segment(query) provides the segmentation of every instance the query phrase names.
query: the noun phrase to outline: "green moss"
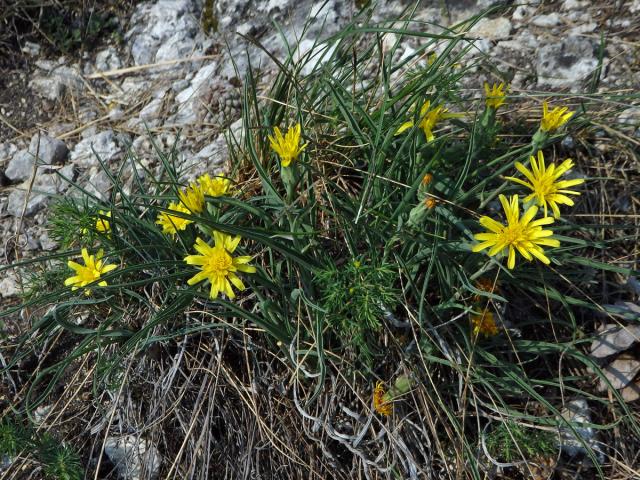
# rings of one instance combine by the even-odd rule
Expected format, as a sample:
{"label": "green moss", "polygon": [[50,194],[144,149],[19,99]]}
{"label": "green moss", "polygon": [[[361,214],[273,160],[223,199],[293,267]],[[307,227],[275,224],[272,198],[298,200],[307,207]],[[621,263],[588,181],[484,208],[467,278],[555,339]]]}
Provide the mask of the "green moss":
{"label": "green moss", "polygon": [[538,456],[547,456],[557,454],[556,440],[554,433],[524,427],[510,421],[506,421],[498,426],[489,433],[486,438],[486,444],[489,454],[493,457],[499,460],[509,462],[523,460],[523,454],[525,460],[532,459]]}

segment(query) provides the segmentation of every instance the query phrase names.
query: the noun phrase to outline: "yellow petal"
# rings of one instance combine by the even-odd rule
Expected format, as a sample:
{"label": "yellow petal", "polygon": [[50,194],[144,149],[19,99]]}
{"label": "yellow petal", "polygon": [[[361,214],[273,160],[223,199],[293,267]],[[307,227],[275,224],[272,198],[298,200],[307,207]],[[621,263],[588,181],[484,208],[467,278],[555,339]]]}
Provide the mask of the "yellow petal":
{"label": "yellow petal", "polygon": [[414,123],[413,121],[410,121],[403,123],[398,129],[395,134],[396,135],[398,135],[411,128],[414,127]]}

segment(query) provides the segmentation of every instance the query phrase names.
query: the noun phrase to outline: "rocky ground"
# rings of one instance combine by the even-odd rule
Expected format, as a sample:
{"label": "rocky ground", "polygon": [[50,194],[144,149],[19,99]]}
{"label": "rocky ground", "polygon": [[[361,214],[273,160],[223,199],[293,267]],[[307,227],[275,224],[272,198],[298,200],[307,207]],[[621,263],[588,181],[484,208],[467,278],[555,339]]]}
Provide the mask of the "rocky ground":
{"label": "rocky ground", "polygon": [[[51,56],[43,45],[20,39],[20,68],[5,72],[0,97],[0,174],[3,186],[0,191],[0,255],[12,258],[6,247],[19,246],[21,251],[55,249],[44,227],[47,205],[52,195],[64,194],[66,187],[60,174],[104,200],[112,187],[94,152],[113,169],[131,147],[151,168],[155,163],[149,133],[161,147],[170,149],[180,137],[179,159],[192,175],[224,169],[226,157],[225,129],[238,132],[241,83],[249,64],[263,73],[262,80],[267,82],[273,65],[266,52],[249,46],[248,37],[268,46],[269,53],[282,59],[285,49],[281,36],[271,25],[274,21],[283,26],[282,32],[299,57],[312,48],[314,41],[335,33],[358,12],[356,3],[339,1],[317,2],[226,0],[213,1],[213,13],[200,3],[187,0],[162,0],[137,4],[128,18],[119,19],[125,35],[121,43],[105,41],[95,52],[84,52],[81,57]],[[640,25],[640,1],[600,1],[568,0],[553,2],[534,2],[498,11],[472,27],[470,57],[481,57],[491,69],[481,69],[477,78],[467,78],[468,88],[476,91],[484,79],[511,78],[511,92],[524,96],[551,89],[580,93],[598,77],[598,91],[631,92],[639,87],[637,31]],[[452,25],[498,3],[490,0],[443,1],[422,1],[413,19],[427,31],[441,31],[431,24]],[[408,6],[407,1],[384,2],[373,11],[375,21],[399,17]],[[624,120],[633,123],[638,118],[638,109],[628,111]],[[125,183],[132,180],[132,169],[124,172]],[[6,296],[13,291],[8,286],[0,292]],[[34,156],[38,154],[38,168],[34,171]],[[410,40],[402,48],[413,48]]]}
{"label": "rocky ground", "polygon": [[[16,258],[57,249],[46,229],[50,199],[66,193],[68,186],[63,178],[74,181],[99,199],[107,199],[112,186],[97,157],[114,170],[132,150],[152,172],[158,165],[151,138],[163,149],[172,149],[179,141],[178,159],[186,177],[228,170],[226,136],[240,133],[240,103],[242,83],[249,66],[261,72],[260,81],[267,83],[274,66],[269,54],[281,59],[285,56],[284,36],[298,58],[310,50],[316,41],[334,34],[357,15],[359,2],[336,0],[321,1],[265,0],[158,0],[141,2],[131,8],[127,18],[118,18],[123,35],[119,42],[105,37],[97,49],[74,55],[59,56],[44,42],[37,43],[32,37],[17,38],[20,50],[6,63],[0,83],[0,263],[12,263]],[[640,0],[566,0],[547,2],[535,1],[499,9],[480,21],[469,31],[469,61],[478,60],[477,76],[466,76],[464,86],[472,96],[480,93],[483,80],[510,80],[512,94],[524,97],[551,91],[571,92],[578,98],[587,91],[629,94],[640,88],[639,62]],[[489,0],[423,0],[414,14],[415,27],[436,33],[443,30],[434,24],[452,25],[499,3]],[[410,3],[401,0],[382,2],[373,11],[374,20],[382,21],[401,16]],[[629,136],[639,136],[640,106],[627,108],[619,118]],[[7,299],[20,293],[15,276],[5,273],[0,280],[0,295]],[[120,440],[113,440],[106,452],[117,460]],[[133,181],[133,169],[129,166],[122,171],[125,185]],[[415,38],[402,44],[402,50],[416,48]],[[252,45],[254,40],[266,46],[268,53]],[[273,25],[275,21],[283,28],[279,33]]]}

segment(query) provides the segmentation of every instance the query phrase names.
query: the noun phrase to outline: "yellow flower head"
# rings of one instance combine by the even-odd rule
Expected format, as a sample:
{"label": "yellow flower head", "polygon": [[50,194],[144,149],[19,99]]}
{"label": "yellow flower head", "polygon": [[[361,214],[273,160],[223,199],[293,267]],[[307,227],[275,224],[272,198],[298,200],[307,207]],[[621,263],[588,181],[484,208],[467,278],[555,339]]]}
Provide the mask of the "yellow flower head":
{"label": "yellow flower head", "polygon": [[99,216],[96,220],[95,228],[97,232],[109,235],[111,231],[110,221],[103,217],[111,218],[112,212],[110,211],[107,212],[99,209]]}
{"label": "yellow flower head", "polygon": [[[155,223],[161,226],[163,233],[168,234],[175,235],[178,231],[185,230],[188,225],[193,221],[179,216],[171,215],[168,211],[164,211],[159,213]],[[168,210],[185,214],[191,214],[190,210],[181,203],[171,202],[168,206]]]}
{"label": "yellow flower head", "polygon": [[180,191],[178,195],[182,205],[190,212],[196,214],[200,213],[204,210],[205,202],[203,190],[198,184],[192,182],[184,191]]}
{"label": "yellow flower head", "polygon": [[228,194],[230,190],[231,186],[231,182],[229,179],[221,177],[215,177],[212,179],[208,174],[200,176],[197,180],[204,195],[207,195],[213,197],[219,197]]}
{"label": "yellow flower head", "polygon": [[433,175],[430,173],[428,173],[424,175],[421,184],[422,182],[422,186],[428,186],[433,180]]}
{"label": "yellow flower head", "polygon": [[569,112],[567,107],[555,107],[550,113],[548,110],[548,102],[544,101],[543,104],[543,115],[540,126],[541,130],[545,132],[553,132],[565,124],[574,114],[574,112]]}
{"label": "yellow flower head", "polygon": [[489,311],[488,309],[484,309],[482,314],[471,314],[471,320],[473,327],[473,333],[475,337],[481,334],[485,336],[485,337],[497,335],[498,331],[493,312]]}
{"label": "yellow flower head", "polygon": [[[87,249],[83,248],[81,252],[85,266],[72,261],[68,261],[68,267],[75,271],[76,275],[69,277],[64,282],[65,286],[71,286],[72,291],[84,287],[100,279],[102,275],[114,270],[118,266],[105,264],[102,259],[103,255],[103,250],[99,250],[96,255],[89,255]],[[98,286],[107,286],[107,282],[103,280],[97,283]],[[91,289],[85,289],[85,294],[90,295]]]}
{"label": "yellow flower head", "polygon": [[385,398],[386,393],[384,387],[383,381],[378,381],[375,387],[373,397],[373,402],[374,410],[378,413],[387,416],[392,413],[392,403]]}
{"label": "yellow flower head", "polygon": [[488,108],[498,109],[505,101],[506,95],[504,82],[499,84],[494,83],[491,88],[488,83],[484,82],[484,87],[486,99],[485,103]]}
{"label": "yellow flower head", "polygon": [[429,197],[425,199],[424,203],[427,209],[433,209],[437,205],[437,201],[435,198]]}
{"label": "yellow flower head", "polygon": [[235,299],[235,294],[232,285],[241,292],[246,288],[236,272],[254,273],[256,268],[247,264],[251,260],[250,256],[231,257],[241,239],[239,236],[233,237],[219,232],[213,231],[215,245],[212,247],[198,237],[194,246],[199,255],[189,255],[184,259],[187,264],[199,266],[200,271],[187,281],[190,286],[205,280],[211,283],[210,298],[215,300],[220,292],[225,293],[229,299]]}
{"label": "yellow flower head", "polygon": [[558,180],[561,176],[569,171],[574,165],[572,159],[567,159],[558,166],[553,163],[546,167],[542,151],[538,151],[537,158],[530,156],[531,170],[527,169],[524,165],[519,162],[514,163],[516,167],[529,181],[529,182],[513,177],[506,177],[507,179],[520,184],[530,189],[533,192],[523,200],[527,202],[535,198],[537,205],[544,207],[544,215],[547,216],[547,203],[551,208],[555,218],[560,218],[559,204],[574,206],[574,201],[566,195],[580,195],[580,192],[565,189],[584,183],[584,179],[562,180]]}
{"label": "yellow flower head", "polygon": [[[460,117],[461,114],[448,113],[448,109],[441,106],[436,106],[431,109],[430,101],[426,101],[422,106],[420,110],[419,121],[419,126],[423,131],[428,142],[433,141],[435,137],[432,131],[438,123],[445,119],[450,118]],[[409,129],[414,127],[415,123],[412,119],[402,124],[397,131],[396,135],[400,134]]]}
{"label": "yellow flower head", "polygon": [[288,167],[292,161],[296,160],[300,153],[305,149],[308,144],[300,146],[301,132],[301,125],[299,123],[289,129],[284,137],[278,127],[274,127],[274,137],[268,135],[271,147],[279,156],[283,167]]}
{"label": "yellow flower head", "polygon": [[520,209],[517,195],[513,195],[510,201],[502,194],[499,198],[506,215],[507,224],[503,225],[490,217],[484,216],[479,219],[480,224],[486,228],[489,232],[474,235],[475,239],[481,242],[473,247],[472,252],[479,252],[489,248],[488,255],[493,256],[501,252],[508,251],[508,268],[513,269],[515,265],[516,251],[529,261],[535,257],[547,265],[551,262],[545,255],[542,246],[558,247],[561,243],[556,239],[550,238],[554,233],[550,230],[543,230],[542,226],[554,223],[554,218],[546,217],[533,221],[539,207],[531,206],[520,219]]}

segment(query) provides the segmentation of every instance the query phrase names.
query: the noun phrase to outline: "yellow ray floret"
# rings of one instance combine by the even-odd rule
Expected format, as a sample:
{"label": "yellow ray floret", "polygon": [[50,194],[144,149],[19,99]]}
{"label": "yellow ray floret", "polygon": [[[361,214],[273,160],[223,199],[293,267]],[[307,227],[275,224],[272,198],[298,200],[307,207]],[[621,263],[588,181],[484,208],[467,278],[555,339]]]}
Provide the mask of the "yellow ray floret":
{"label": "yellow ray floret", "polygon": [[489,311],[488,309],[484,309],[482,314],[471,314],[471,320],[473,327],[473,333],[475,337],[481,334],[486,337],[491,336],[497,335],[498,331],[498,327],[497,327],[493,312]]}
{"label": "yellow ray floret", "polygon": [[300,146],[301,132],[301,125],[299,123],[289,129],[284,137],[278,127],[274,127],[274,136],[268,136],[271,147],[279,156],[283,167],[288,167],[292,161],[296,160],[300,154],[306,147],[308,143]]}
{"label": "yellow ray floret", "polygon": [[551,111],[548,110],[548,102],[544,101],[543,104],[543,115],[540,126],[541,130],[545,132],[553,132],[568,122],[570,118],[575,114],[572,112],[568,111],[568,107],[556,107]]}
{"label": "yellow ray floret", "polygon": [[484,84],[485,95],[486,97],[485,103],[488,108],[498,109],[505,101],[506,96],[505,87],[504,83],[497,84],[495,83],[490,87],[486,81]]}
{"label": "yellow ray floret", "polygon": [[514,269],[517,250],[526,260],[531,261],[534,257],[546,264],[551,262],[545,255],[542,246],[557,247],[561,244],[557,239],[550,238],[554,233],[550,230],[544,230],[541,226],[553,223],[554,219],[550,217],[545,217],[537,220],[533,220],[538,211],[538,207],[531,205],[520,219],[520,209],[517,195],[512,195],[510,202],[503,194],[499,198],[506,215],[507,224],[504,225],[489,217],[485,216],[481,217],[479,221],[489,232],[474,235],[475,239],[481,242],[473,247],[472,252],[479,252],[488,248],[490,257],[502,252],[508,252],[508,260],[507,265],[509,269]]}
{"label": "yellow ray floret", "polygon": [[184,259],[187,264],[196,266],[201,270],[187,281],[190,286],[203,281],[210,282],[210,298],[215,300],[220,292],[226,294],[229,299],[235,299],[235,294],[231,285],[241,292],[246,288],[236,272],[254,273],[257,269],[247,263],[251,260],[250,256],[231,257],[241,239],[239,236],[233,237],[214,230],[214,246],[212,247],[198,237],[194,246],[199,255],[189,255]]}
{"label": "yellow ray floret", "polygon": [[167,207],[169,211],[160,212],[155,223],[161,226],[163,233],[168,234],[175,235],[178,231],[185,230],[188,225],[193,222],[192,220],[168,213],[171,211],[186,214],[191,214],[190,210],[181,203],[171,202]]}
{"label": "yellow ray floret", "polygon": [[198,183],[191,183],[184,191],[180,191],[178,195],[182,205],[187,208],[188,211],[195,214],[201,213],[204,209],[205,202],[204,195],[202,188]]}
{"label": "yellow ray floret", "polygon": [[199,184],[204,195],[207,195],[213,197],[219,197],[225,195],[229,193],[231,188],[231,182],[228,178],[218,177],[211,178],[208,173],[204,175],[200,176],[197,180]]}
{"label": "yellow ray floret", "polygon": [[567,159],[558,166],[552,163],[548,166],[545,165],[544,157],[542,151],[538,151],[537,158],[530,156],[531,170],[527,169],[524,165],[519,162],[515,163],[516,168],[525,176],[528,182],[514,177],[505,177],[509,180],[520,184],[530,189],[533,192],[524,199],[525,203],[535,198],[537,205],[544,208],[544,215],[547,216],[547,204],[551,207],[555,218],[560,218],[559,204],[574,206],[574,201],[566,195],[580,195],[580,192],[566,189],[584,183],[584,179],[558,180],[574,166],[572,159]]}
{"label": "yellow ray floret", "polygon": [[[426,101],[422,106],[420,110],[419,121],[418,125],[423,131],[428,142],[433,141],[435,138],[433,130],[438,123],[445,119],[459,117],[463,114],[448,113],[448,109],[441,106],[434,106],[432,109],[430,101]],[[414,127],[415,123],[413,120],[409,120],[401,125],[396,132],[396,135],[400,134]]]}
{"label": "yellow ray floret", "polygon": [[378,381],[375,387],[373,396],[373,400],[374,410],[378,413],[387,416],[392,413],[392,403],[386,399],[386,393],[384,387],[383,381]]}
{"label": "yellow ray floret", "polygon": [[[84,287],[100,279],[102,275],[114,270],[118,266],[106,264],[103,260],[103,250],[99,250],[96,255],[89,255],[87,249],[83,248],[81,252],[84,265],[72,261],[68,261],[68,267],[75,271],[76,275],[69,277],[64,282],[65,286],[71,286],[72,291]],[[103,280],[97,283],[98,286],[107,286],[107,282]],[[85,289],[85,294],[89,295],[92,291],[89,289]]]}
{"label": "yellow ray floret", "polygon": [[96,220],[95,228],[97,232],[102,233],[108,235],[111,233],[111,229],[110,222],[107,218],[111,219],[112,211],[107,211],[99,210],[99,216]]}

